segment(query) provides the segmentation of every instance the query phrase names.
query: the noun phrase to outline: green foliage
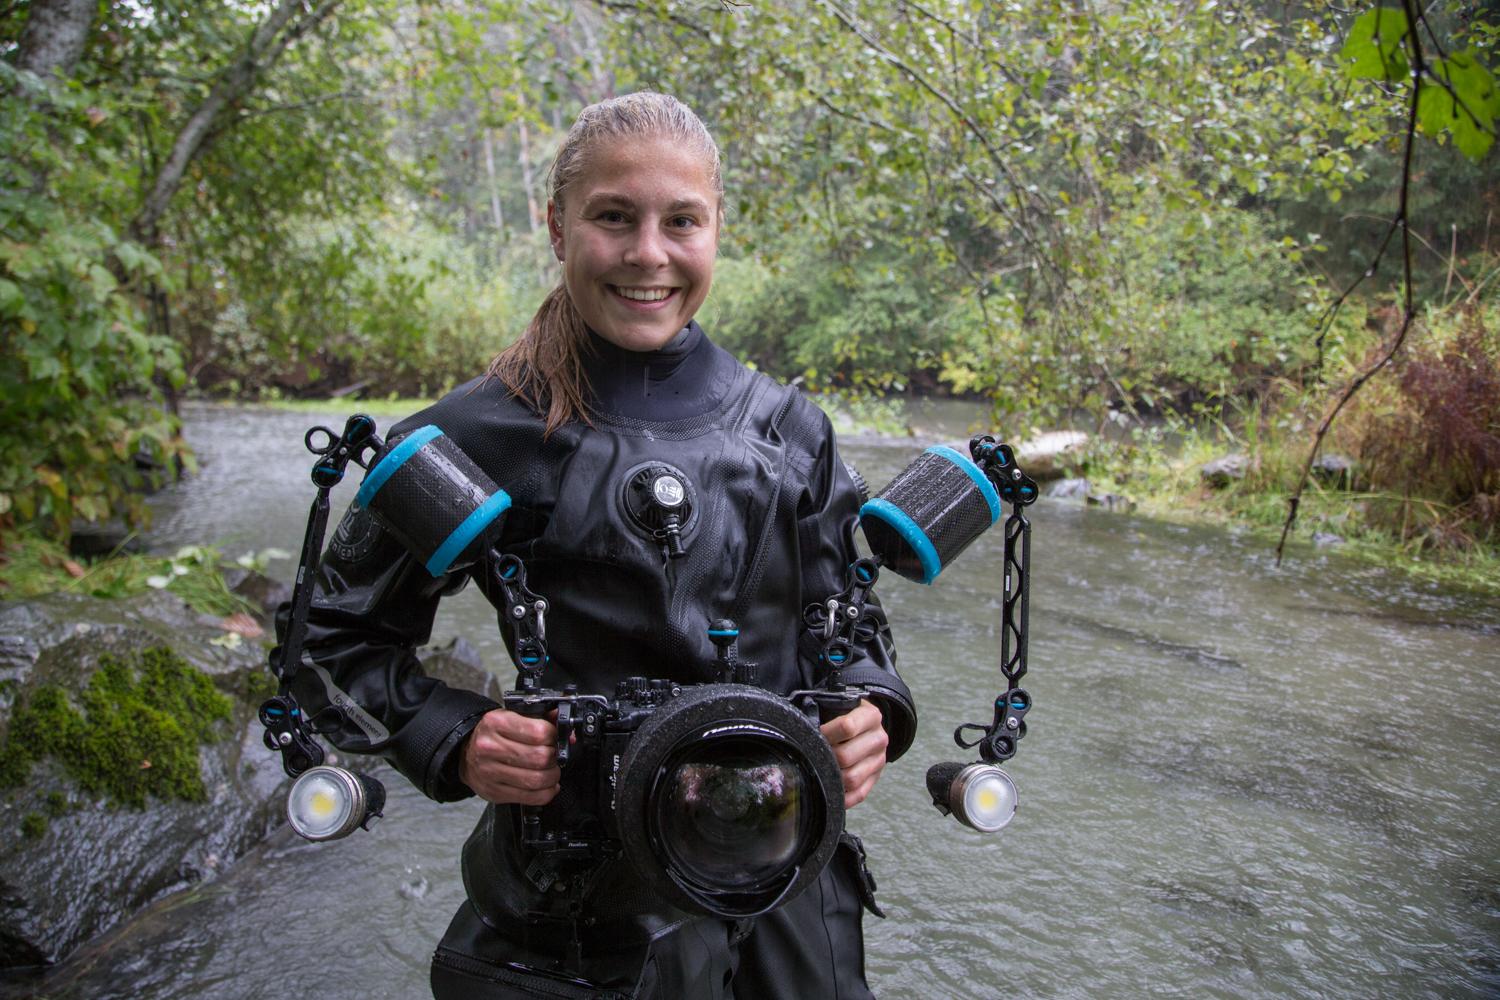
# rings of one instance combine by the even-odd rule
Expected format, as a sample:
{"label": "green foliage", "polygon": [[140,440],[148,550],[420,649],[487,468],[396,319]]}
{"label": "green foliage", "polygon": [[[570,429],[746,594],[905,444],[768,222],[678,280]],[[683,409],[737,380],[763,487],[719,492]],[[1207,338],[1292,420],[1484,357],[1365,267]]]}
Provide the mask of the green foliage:
{"label": "green foliage", "polygon": [[46,817],[38,813],[30,812],[23,817],[21,824],[21,832],[23,837],[28,840],[38,840],[44,837],[49,825]]}
{"label": "green foliage", "polygon": [[373,112],[372,96],[382,84],[377,65],[393,4],[343,3],[317,34],[289,48],[244,97],[220,109],[163,215],[146,214],[147,197],[170,168],[169,153],[242,51],[265,10],[238,4],[165,4],[99,5],[85,58],[58,78],[40,80],[11,64],[30,6],[18,5],[0,15],[0,36],[11,40],[0,63],[0,150],[0,344],[8,361],[0,377],[0,525],[29,524],[63,538],[74,519],[144,518],[142,465],[171,473],[189,461],[167,398],[185,383],[171,296],[250,272],[267,285],[294,285],[307,276],[277,265],[290,221],[328,215],[378,200],[394,170],[383,150],[384,116]]}
{"label": "green foliage", "polygon": [[36,522],[55,534],[65,534],[73,517],[97,520],[117,510],[137,517],[144,511],[137,497],[145,479],[136,457],[155,467],[169,466],[183,455],[176,421],[157,406],[157,383],[183,378],[171,341],[150,332],[133,285],[160,276],[158,259],[121,234],[120,220],[100,200],[112,186],[107,176],[113,165],[96,132],[110,130],[95,91],[47,86],[0,63],[0,89],[24,96],[7,100],[0,111],[0,145],[10,151],[0,165],[0,346],[8,360],[0,373],[0,521]]}
{"label": "green foliage", "polygon": [[1356,17],[1350,26],[1339,56],[1346,64],[1346,71],[1350,77],[1397,83],[1404,82],[1411,72],[1404,44],[1412,26],[1403,8],[1378,5]]}
{"label": "green foliage", "polygon": [[0,749],[0,784],[16,785],[26,781],[33,763],[49,755],[57,759],[82,789],[122,805],[143,807],[148,796],[201,802],[205,794],[199,771],[198,745],[222,738],[220,724],[230,717],[232,702],[216,690],[211,680],[168,648],[153,647],[126,658],[105,655],[74,705],[62,688],[46,685],[38,687],[14,707],[5,746]]}
{"label": "green foliage", "polygon": [[1435,139],[1446,130],[1451,133],[1455,146],[1469,159],[1477,162],[1487,153],[1495,139],[1496,119],[1500,117],[1500,91],[1490,70],[1481,63],[1475,50],[1468,49],[1434,61],[1429,69],[1430,77],[1420,83],[1418,112],[1420,128]]}
{"label": "green foliage", "polygon": [[[1484,65],[1480,51],[1472,45],[1448,54],[1428,54],[1422,78],[1418,82],[1418,124],[1424,133],[1435,139],[1448,131],[1458,149],[1473,162],[1482,159],[1493,143],[1496,132],[1495,118],[1500,117],[1500,95],[1491,71]],[[1412,65],[1407,50],[1414,40],[1410,38],[1412,27],[1404,8],[1377,6],[1359,15],[1351,25],[1339,55],[1349,78],[1404,85],[1412,74]]]}
{"label": "green foliage", "polygon": [[369,387],[365,394],[438,395],[482,372],[493,355],[521,332],[544,293],[536,247],[523,243],[513,248],[494,266],[485,266],[454,236],[429,225],[382,220],[371,226],[312,225],[292,235],[283,248],[283,261],[297,263],[318,281],[269,286],[226,281],[221,288],[206,288],[190,302],[195,319],[189,358],[204,389],[243,395],[256,386],[294,392],[338,389],[358,382]]}
{"label": "green foliage", "polygon": [[156,589],[170,590],[199,612],[221,616],[254,610],[248,602],[228,589],[221,570],[228,564],[222,554],[211,546],[183,546],[171,557],[132,555],[114,555],[84,567],[72,561],[62,544],[25,530],[0,536],[0,598],[23,599],[58,592],[75,592],[103,598],[122,598]]}

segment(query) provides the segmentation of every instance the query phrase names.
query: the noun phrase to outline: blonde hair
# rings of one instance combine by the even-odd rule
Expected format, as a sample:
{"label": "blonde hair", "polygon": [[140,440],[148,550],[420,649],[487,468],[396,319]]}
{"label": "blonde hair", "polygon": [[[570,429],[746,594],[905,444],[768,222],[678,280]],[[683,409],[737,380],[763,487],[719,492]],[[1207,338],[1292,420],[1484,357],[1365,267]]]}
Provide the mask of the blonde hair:
{"label": "blonde hair", "polygon": [[[587,328],[561,280],[543,302],[520,338],[500,352],[492,361],[485,378],[497,378],[544,417],[546,436],[574,418],[588,423],[588,384],[581,357],[588,344]],[[571,186],[587,167],[590,153],[600,141],[653,137],[670,139],[703,156],[717,201],[716,213],[723,217],[723,184],[719,149],[704,124],[686,105],[669,95],[646,91],[612,98],[586,107],[570,128],[552,164],[549,176],[549,198],[558,212],[562,211]]]}

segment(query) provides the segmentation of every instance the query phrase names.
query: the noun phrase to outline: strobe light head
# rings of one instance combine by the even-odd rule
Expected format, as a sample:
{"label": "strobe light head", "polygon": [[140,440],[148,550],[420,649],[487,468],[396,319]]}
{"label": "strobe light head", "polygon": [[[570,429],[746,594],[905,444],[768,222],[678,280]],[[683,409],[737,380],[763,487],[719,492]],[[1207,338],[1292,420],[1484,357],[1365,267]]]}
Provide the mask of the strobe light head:
{"label": "strobe light head", "polygon": [[977,762],[965,765],[957,762],[942,762],[932,766],[927,773],[927,786],[934,805],[945,815],[951,814],[961,823],[981,833],[996,833],[1010,822],[1017,810],[1018,796],[1015,784],[1005,771],[992,764]]}
{"label": "strobe light head", "polygon": [[296,780],[288,796],[287,809],[288,820],[294,831],[305,839],[316,842],[339,839],[360,828],[365,828],[382,814],[385,798],[383,785],[372,777],[329,765],[320,765],[305,772]]}

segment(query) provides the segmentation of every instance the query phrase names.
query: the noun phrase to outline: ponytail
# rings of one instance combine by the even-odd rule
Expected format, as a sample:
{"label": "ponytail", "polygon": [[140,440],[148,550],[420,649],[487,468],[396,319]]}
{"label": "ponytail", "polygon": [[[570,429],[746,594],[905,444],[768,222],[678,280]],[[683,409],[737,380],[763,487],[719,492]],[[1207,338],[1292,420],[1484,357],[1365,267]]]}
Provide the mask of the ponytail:
{"label": "ponytail", "polygon": [[520,338],[496,355],[486,373],[486,380],[497,377],[510,391],[511,395],[521,398],[546,419],[544,435],[549,436],[563,424],[575,419],[591,425],[587,412],[588,383],[582,360],[583,351],[590,350],[587,328],[563,284],[559,283],[546,297]]}

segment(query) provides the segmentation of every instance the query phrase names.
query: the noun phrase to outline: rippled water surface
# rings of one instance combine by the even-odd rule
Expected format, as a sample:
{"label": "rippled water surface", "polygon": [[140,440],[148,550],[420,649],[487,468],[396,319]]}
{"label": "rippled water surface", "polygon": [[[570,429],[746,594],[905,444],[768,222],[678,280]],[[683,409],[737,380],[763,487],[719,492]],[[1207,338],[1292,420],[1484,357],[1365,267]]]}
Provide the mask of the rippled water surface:
{"label": "rippled water surface", "polygon": [[[985,721],[998,678],[999,531],[984,537],[930,589],[888,577],[881,587],[923,722],[917,743],[849,822],[866,840],[889,920],[867,922],[869,980],[882,997],[1500,997],[1500,610],[1494,603],[1445,594],[1330,556],[1304,554],[1280,571],[1261,542],[1044,501],[1035,508],[1030,733],[1009,769],[1021,788],[1021,813],[1002,834],[984,838],[936,814],[921,780],[930,762],[958,757],[950,736],[959,721]],[[162,901],[49,976],[43,993],[58,1000],[423,997],[429,953],[461,898],[457,851],[480,809],[472,802],[438,807],[386,772],[393,799],[376,831],[330,845],[308,845],[282,831],[215,881]],[[231,550],[298,547],[312,489],[300,440],[311,416],[209,409],[191,414],[188,433],[203,460],[202,475],[159,498],[155,538],[160,545],[215,540]],[[491,669],[511,677],[489,608],[471,590],[444,604],[434,641],[462,634],[481,649]],[[842,449],[872,484],[883,483],[915,454],[918,443],[849,439]],[[289,578],[290,560],[271,568]]]}

